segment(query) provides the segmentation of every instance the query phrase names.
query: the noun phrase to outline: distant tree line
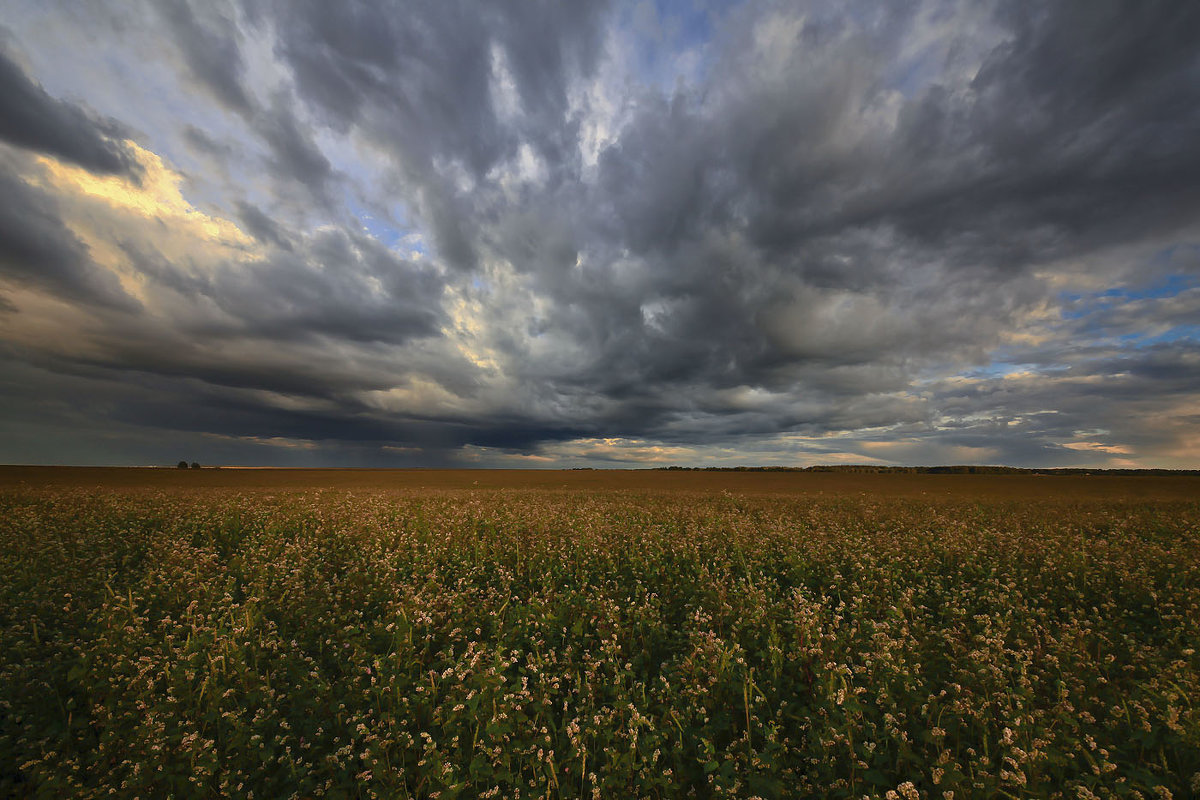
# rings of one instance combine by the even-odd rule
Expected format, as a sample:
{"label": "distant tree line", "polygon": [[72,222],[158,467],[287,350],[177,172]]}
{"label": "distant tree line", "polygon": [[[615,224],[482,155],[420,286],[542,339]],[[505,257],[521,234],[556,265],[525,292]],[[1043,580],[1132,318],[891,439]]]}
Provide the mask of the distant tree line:
{"label": "distant tree line", "polygon": [[[181,461],[177,465],[177,469],[189,469],[189,465],[187,461]],[[192,461],[190,465],[190,469],[194,469],[196,470],[201,469],[200,463]]]}
{"label": "distant tree line", "polygon": [[1003,466],[975,465],[919,466],[848,465],[822,465],[806,467],[763,466],[707,467],[673,466],[653,468],[665,471],[757,472],[806,472],[872,474],[968,474],[1013,475],[1142,475],[1150,476],[1183,475],[1200,475],[1200,470],[1142,469],[1124,468],[1105,469],[1099,468],[1026,468]]}

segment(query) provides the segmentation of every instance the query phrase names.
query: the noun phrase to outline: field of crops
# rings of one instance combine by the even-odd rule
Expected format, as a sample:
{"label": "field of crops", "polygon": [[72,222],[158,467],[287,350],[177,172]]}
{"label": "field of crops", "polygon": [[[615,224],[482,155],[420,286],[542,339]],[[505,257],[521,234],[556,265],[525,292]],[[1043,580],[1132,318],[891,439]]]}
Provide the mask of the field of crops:
{"label": "field of crops", "polygon": [[9,486],[0,490],[0,797],[373,797],[390,798],[879,797],[883,798],[1192,797],[1200,787],[1200,501],[1109,496],[979,497],[968,490],[928,497],[886,494],[534,488],[81,488]]}

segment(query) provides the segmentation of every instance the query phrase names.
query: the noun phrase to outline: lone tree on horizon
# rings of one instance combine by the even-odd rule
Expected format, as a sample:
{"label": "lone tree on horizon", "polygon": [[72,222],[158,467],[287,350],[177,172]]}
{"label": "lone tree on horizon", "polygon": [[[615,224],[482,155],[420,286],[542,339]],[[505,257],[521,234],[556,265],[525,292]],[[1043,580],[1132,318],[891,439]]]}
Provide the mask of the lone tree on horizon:
{"label": "lone tree on horizon", "polygon": [[179,469],[188,469],[188,463],[185,461],[180,461],[177,465],[178,470]]}
{"label": "lone tree on horizon", "polygon": [[191,463],[191,469],[197,470],[201,468],[201,466],[197,461],[196,463],[195,461]]}

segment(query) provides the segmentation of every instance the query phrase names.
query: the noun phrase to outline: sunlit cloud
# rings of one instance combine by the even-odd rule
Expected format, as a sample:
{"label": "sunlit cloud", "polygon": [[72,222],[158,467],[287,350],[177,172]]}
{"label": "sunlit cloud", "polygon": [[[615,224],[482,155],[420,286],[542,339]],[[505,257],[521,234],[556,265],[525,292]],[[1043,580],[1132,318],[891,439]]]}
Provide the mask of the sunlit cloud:
{"label": "sunlit cloud", "polygon": [[300,439],[292,439],[284,437],[229,436],[224,434],[206,433],[205,436],[219,440],[237,442],[247,444],[279,448],[306,450],[315,450],[319,448],[319,444],[312,441]]}

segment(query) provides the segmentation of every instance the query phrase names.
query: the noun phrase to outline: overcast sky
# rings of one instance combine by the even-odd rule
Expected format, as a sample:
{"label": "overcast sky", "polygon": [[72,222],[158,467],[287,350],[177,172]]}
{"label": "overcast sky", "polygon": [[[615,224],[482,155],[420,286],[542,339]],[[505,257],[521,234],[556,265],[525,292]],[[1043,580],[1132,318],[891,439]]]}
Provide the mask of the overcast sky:
{"label": "overcast sky", "polygon": [[172,463],[395,466],[602,466],[866,463],[1200,467],[1200,2],[1068,2],[533,2],[126,1],[6,0],[0,20],[0,463]]}

